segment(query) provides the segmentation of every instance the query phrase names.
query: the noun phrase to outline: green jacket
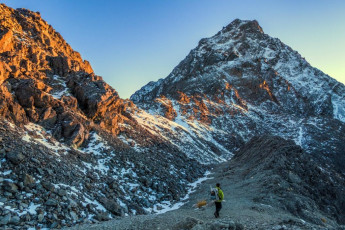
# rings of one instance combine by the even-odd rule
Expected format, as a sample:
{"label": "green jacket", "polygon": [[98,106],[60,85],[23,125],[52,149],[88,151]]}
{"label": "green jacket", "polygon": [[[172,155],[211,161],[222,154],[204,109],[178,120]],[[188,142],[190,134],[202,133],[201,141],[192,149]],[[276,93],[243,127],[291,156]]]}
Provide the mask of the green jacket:
{"label": "green jacket", "polygon": [[224,198],[224,194],[222,190],[218,187],[215,188],[218,190],[218,194],[219,200],[215,201],[218,202],[222,202]]}

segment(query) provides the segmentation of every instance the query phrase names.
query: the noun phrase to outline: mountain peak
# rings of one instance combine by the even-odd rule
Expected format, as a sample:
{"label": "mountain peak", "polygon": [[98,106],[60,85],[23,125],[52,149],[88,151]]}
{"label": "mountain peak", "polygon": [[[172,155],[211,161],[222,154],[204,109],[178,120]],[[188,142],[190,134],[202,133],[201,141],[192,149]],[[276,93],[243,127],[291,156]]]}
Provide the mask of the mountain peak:
{"label": "mountain peak", "polygon": [[244,31],[242,32],[259,33],[264,33],[262,28],[256,20],[246,20],[236,19],[233,21],[221,30],[222,33],[227,32],[235,30]]}
{"label": "mountain peak", "polygon": [[[1,3],[0,8],[0,44],[2,45],[0,49],[1,52],[6,52],[7,56],[15,55],[22,52],[22,57],[27,57],[24,61],[30,66],[30,70],[42,69],[42,68],[46,69],[47,66],[42,67],[46,61],[46,55],[49,58],[53,57],[54,58],[60,56],[68,62],[68,67],[75,71],[83,71],[87,73],[93,73],[92,68],[88,61],[82,59],[80,54],[72,49],[59,33],[54,30],[46,21],[42,19],[40,13],[31,11],[27,9],[21,8],[15,10]],[[6,55],[3,55],[2,60],[6,62]],[[22,59],[18,58],[19,63]]]}
{"label": "mountain peak", "polygon": [[[254,132],[263,133],[267,130],[288,139],[294,139],[308,152],[316,152],[309,146],[316,146],[319,137],[313,136],[308,140],[304,140],[304,131],[314,129],[303,125],[288,131],[284,129],[276,129],[271,127],[285,127],[283,120],[291,120],[294,116],[292,124],[304,124],[306,116],[310,118],[309,122],[314,124],[313,117],[321,117],[330,124],[334,125],[345,121],[345,104],[343,99],[345,94],[345,87],[319,70],[311,66],[299,53],[283,43],[278,39],[265,34],[257,21],[242,20],[236,19],[212,37],[200,40],[198,46],[192,50],[166,78],[145,86],[130,97],[139,107],[152,111],[156,105],[158,113],[170,119],[172,113],[178,121],[183,117],[199,121],[214,130],[230,130],[234,133],[242,133],[233,143],[245,143]],[[318,144],[317,148],[327,153],[341,156],[342,152],[341,148],[329,150],[326,145]],[[327,125],[320,123],[314,127],[322,126],[326,129]],[[242,130],[243,118],[247,127]],[[234,144],[230,149],[236,149]],[[339,133],[332,133],[334,137]],[[344,167],[337,163],[339,168]],[[273,125],[267,125],[270,121]]]}

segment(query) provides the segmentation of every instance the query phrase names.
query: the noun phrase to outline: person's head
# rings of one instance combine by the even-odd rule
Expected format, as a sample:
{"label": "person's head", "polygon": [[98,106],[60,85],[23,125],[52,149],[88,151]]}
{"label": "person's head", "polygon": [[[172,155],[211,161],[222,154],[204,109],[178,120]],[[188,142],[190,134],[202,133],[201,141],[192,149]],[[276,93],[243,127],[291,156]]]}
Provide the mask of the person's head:
{"label": "person's head", "polygon": [[217,182],[216,187],[220,187],[220,183],[218,183]]}

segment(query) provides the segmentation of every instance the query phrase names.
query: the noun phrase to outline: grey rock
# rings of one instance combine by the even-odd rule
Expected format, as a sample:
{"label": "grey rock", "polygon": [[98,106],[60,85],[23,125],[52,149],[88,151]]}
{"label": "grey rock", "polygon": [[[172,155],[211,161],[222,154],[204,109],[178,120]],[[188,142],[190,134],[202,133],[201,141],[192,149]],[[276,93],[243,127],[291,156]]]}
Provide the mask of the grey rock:
{"label": "grey rock", "polygon": [[55,222],[52,223],[50,227],[52,229],[54,229],[58,227],[59,225],[59,223],[55,221]]}
{"label": "grey rock", "polygon": [[229,225],[228,229],[231,230],[236,230],[236,228],[237,230],[236,225],[234,221],[229,221]]}
{"label": "grey rock", "polygon": [[120,216],[124,215],[123,214],[123,211],[120,205],[115,201],[110,199],[102,198],[100,201],[107,210],[115,215]]}
{"label": "grey rock", "polygon": [[12,163],[16,165],[23,161],[25,158],[25,157],[22,153],[18,152],[8,152],[6,156],[8,160]]}
{"label": "grey rock", "polygon": [[23,182],[19,182],[18,185],[21,190],[25,189],[24,188],[24,183]]}
{"label": "grey rock", "polygon": [[9,222],[9,223],[14,225],[18,225],[20,221],[20,217],[18,216],[12,216]]}
{"label": "grey rock", "polygon": [[63,189],[58,189],[57,192],[58,195],[62,197],[67,195],[67,191]]}
{"label": "grey rock", "polygon": [[67,200],[69,201],[69,207],[77,207],[78,206],[77,202],[72,199]]}
{"label": "grey rock", "polygon": [[40,161],[35,158],[31,158],[31,161],[37,164],[40,164]]}
{"label": "grey rock", "polygon": [[11,193],[15,193],[18,192],[18,186],[14,183],[7,181],[5,181],[3,185],[4,190]]}
{"label": "grey rock", "polygon": [[109,183],[109,187],[112,189],[116,189],[118,187],[118,183],[115,181],[113,181]]}
{"label": "grey rock", "polygon": [[105,212],[100,212],[96,214],[95,219],[99,221],[106,221],[110,219],[109,216],[110,215]]}
{"label": "grey rock", "polygon": [[23,182],[24,186],[27,186],[35,183],[35,182],[34,178],[30,175],[29,174],[25,174],[23,178]]}
{"label": "grey rock", "polygon": [[201,221],[197,219],[190,217],[186,217],[183,221],[176,223],[178,224],[173,225],[172,229],[174,230],[187,229],[191,229],[196,225],[199,223],[201,223]]}
{"label": "grey rock", "polygon": [[236,223],[235,226],[236,224],[236,230],[244,230],[245,229],[244,225],[240,223]]}
{"label": "grey rock", "polygon": [[207,230],[207,226],[203,224],[197,224],[190,230]]}
{"label": "grey rock", "polygon": [[18,201],[22,200],[23,199],[23,195],[21,194],[16,194],[16,196],[15,196]]}
{"label": "grey rock", "polygon": [[289,182],[297,185],[298,184],[302,182],[302,181],[299,176],[293,173],[294,172],[289,172],[288,177]]}
{"label": "grey rock", "polygon": [[83,224],[91,224],[92,222],[88,219],[83,219]]}
{"label": "grey rock", "polygon": [[77,214],[73,211],[72,212],[71,210],[70,215],[75,222],[76,220],[77,222],[78,218]]}
{"label": "grey rock", "polygon": [[143,198],[139,201],[142,205],[143,206],[147,208],[150,207],[150,203],[148,199]]}
{"label": "grey rock", "polygon": [[54,191],[55,190],[55,186],[51,183],[50,182],[42,181],[41,184],[43,187],[49,191]]}
{"label": "grey rock", "polygon": [[209,224],[208,224],[210,229],[214,230],[223,229],[228,229],[229,227],[229,223],[223,222],[214,222]]}
{"label": "grey rock", "polygon": [[12,193],[10,192],[5,191],[3,194],[4,195],[6,199],[12,196]]}
{"label": "grey rock", "polygon": [[44,217],[44,216],[41,212],[37,217],[38,222],[41,223],[43,221]]}
{"label": "grey rock", "polygon": [[6,216],[0,217],[0,226],[7,225],[11,220],[11,214],[7,214]]}
{"label": "grey rock", "polygon": [[50,206],[57,206],[58,205],[58,201],[54,199],[51,198],[47,200],[45,204],[45,205]]}
{"label": "grey rock", "polygon": [[50,176],[54,174],[53,170],[49,169],[46,169],[46,170],[48,174],[49,176],[50,174]]}
{"label": "grey rock", "polygon": [[23,218],[25,222],[30,222],[31,221],[31,217],[30,214],[27,213],[24,217],[25,218]]}
{"label": "grey rock", "polygon": [[39,175],[44,175],[44,173],[43,169],[40,168],[36,168],[37,172],[38,170]]}
{"label": "grey rock", "polygon": [[277,225],[273,227],[272,226],[272,230],[287,230],[288,228],[284,225]]}

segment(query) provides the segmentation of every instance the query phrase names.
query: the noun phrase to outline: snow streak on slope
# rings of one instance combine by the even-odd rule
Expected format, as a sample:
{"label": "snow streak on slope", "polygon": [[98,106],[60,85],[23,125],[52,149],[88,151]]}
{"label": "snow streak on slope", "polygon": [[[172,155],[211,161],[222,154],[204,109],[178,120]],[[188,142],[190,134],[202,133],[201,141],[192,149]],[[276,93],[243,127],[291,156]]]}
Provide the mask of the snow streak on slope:
{"label": "snow streak on slope", "polygon": [[149,211],[159,214],[162,214],[167,212],[170,211],[178,209],[185,204],[185,201],[188,200],[189,197],[195,190],[199,185],[200,183],[213,178],[208,177],[209,174],[210,176],[210,172],[207,171],[204,176],[205,177],[200,178],[196,181],[188,185],[189,186],[188,193],[182,198],[180,202],[177,202],[173,204],[170,202],[169,201],[161,203],[162,204],[157,205],[156,204],[152,210]]}
{"label": "snow streak on slope", "polygon": [[[143,110],[136,110],[133,114],[133,116],[139,124],[145,128],[154,135],[160,137],[174,145],[181,151],[185,153],[189,157],[195,159],[204,164],[224,161],[230,158],[232,154],[220,144],[211,137],[209,127],[192,120],[184,120],[179,114],[174,122],[160,115],[153,115]],[[210,147],[210,145],[215,146],[223,150],[223,156],[219,156],[214,153]]]}

